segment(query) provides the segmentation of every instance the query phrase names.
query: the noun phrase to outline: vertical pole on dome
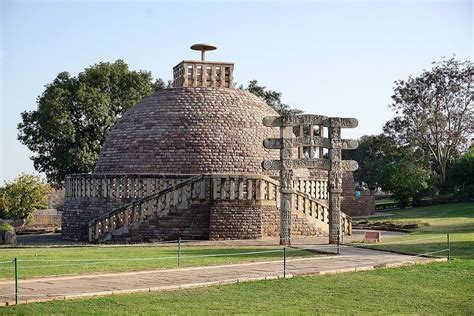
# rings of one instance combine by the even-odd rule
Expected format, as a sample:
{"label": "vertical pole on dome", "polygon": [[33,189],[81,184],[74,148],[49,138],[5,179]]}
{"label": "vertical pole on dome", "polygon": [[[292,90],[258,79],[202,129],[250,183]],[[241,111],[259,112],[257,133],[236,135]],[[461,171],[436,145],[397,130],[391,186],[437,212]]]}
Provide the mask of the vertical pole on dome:
{"label": "vertical pole on dome", "polygon": [[213,45],[207,44],[195,44],[190,47],[193,50],[200,51],[201,53],[201,61],[205,61],[205,52],[208,51],[215,50],[217,47]]}

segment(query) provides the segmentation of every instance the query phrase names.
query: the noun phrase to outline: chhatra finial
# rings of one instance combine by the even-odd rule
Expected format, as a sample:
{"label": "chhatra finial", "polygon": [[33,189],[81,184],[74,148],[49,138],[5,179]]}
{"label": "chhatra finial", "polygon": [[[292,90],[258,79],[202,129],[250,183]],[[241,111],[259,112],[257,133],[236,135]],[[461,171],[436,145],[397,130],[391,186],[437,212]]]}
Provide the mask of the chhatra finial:
{"label": "chhatra finial", "polygon": [[217,47],[209,44],[205,44],[199,43],[201,44],[195,44],[190,47],[193,50],[201,51],[201,61],[205,61],[205,52],[207,51],[211,51],[217,49]]}

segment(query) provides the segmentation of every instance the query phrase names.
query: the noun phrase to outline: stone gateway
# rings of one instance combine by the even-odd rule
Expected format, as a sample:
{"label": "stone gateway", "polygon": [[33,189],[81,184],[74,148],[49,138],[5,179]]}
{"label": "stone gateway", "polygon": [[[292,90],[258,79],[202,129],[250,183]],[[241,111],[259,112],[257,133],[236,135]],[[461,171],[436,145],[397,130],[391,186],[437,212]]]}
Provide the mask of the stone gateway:
{"label": "stone gateway", "polygon": [[[263,160],[279,160],[278,151],[262,147],[264,139],[279,139],[279,130],[263,125],[262,119],[278,114],[261,99],[246,91],[234,88],[233,79],[234,64],[226,62],[198,61],[185,60],[174,67],[173,87],[156,92],[126,112],[108,134],[94,170],[91,174],[72,174],[67,177],[64,209],[62,214],[62,235],[64,239],[98,242],[137,242],[178,239],[252,239],[280,235],[279,193],[280,181],[277,170],[264,170],[261,165]],[[291,221],[293,235],[325,235],[329,234],[328,217],[328,185],[327,172],[295,173],[291,185],[293,189]],[[351,232],[350,217],[341,212],[342,231]],[[211,50],[213,46],[201,44],[193,47],[202,51]]]}

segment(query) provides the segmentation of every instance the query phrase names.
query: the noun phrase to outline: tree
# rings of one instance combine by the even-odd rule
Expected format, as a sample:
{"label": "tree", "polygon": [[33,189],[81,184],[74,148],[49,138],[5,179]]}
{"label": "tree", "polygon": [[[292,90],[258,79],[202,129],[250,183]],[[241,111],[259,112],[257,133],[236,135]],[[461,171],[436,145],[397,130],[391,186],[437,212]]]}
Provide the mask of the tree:
{"label": "tree", "polygon": [[343,159],[351,160],[356,160],[360,167],[353,173],[355,181],[362,185],[365,184],[369,189],[371,194],[379,187],[381,186],[381,180],[385,166],[393,162],[400,157],[402,150],[397,148],[391,139],[382,134],[380,135],[364,135],[359,140],[359,145],[357,149],[343,151]]}
{"label": "tree", "polygon": [[419,165],[411,156],[406,156],[397,162],[384,167],[381,179],[381,184],[384,190],[391,192],[401,208],[405,208],[409,203],[410,198],[413,198],[419,192],[428,186],[429,175],[429,171],[419,166]]}
{"label": "tree", "polygon": [[76,77],[72,77],[66,72],[59,73],[52,83],[45,86],[45,90],[37,100],[37,108],[32,111],[22,113],[22,120],[18,125],[19,132],[18,139],[35,154],[32,158],[35,168],[40,172],[45,172],[49,182],[58,187],[62,186],[63,180],[67,174],[78,173],[86,173],[92,171],[107,133],[121,115],[139,101],[153,92],[164,87],[165,83],[160,79],[153,83],[150,72],[142,71],[130,71],[127,64],[120,59],[113,63],[102,62],[87,68]]}
{"label": "tree", "polygon": [[251,80],[248,86],[245,89],[241,84],[240,89],[244,89],[257,96],[261,98],[270,106],[277,112],[281,115],[294,115],[303,113],[303,111],[298,109],[293,109],[288,105],[281,102],[281,97],[282,93],[267,89],[266,86],[259,85],[257,80]]}
{"label": "tree", "polygon": [[449,182],[463,192],[467,192],[471,194],[474,193],[474,146],[471,146],[467,153],[462,156],[453,162],[449,170],[448,176]]}
{"label": "tree", "polygon": [[0,210],[3,215],[8,218],[19,219],[26,220],[36,209],[47,208],[47,196],[52,192],[52,188],[49,185],[42,182],[40,177],[27,174],[22,174],[17,178],[10,182],[5,182],[4,186],[0,188]]}
{"label": "tree", "polygon": [[394,93],[392,97],[393,103],[389,106],[399,115],[385,124],[384,133],[397,140],[399,145],[407,145],[418,146],[430,154],[436,165],[436,169],[440,176],[441,183],[445,182],[448,163],[464,148],[471,133],[474,121],[473,106],[472,81],[473,65],[468,61],[462,62],[453,58],[433,63],[433,67],[430,71],[425,70],[420,76],[416,77],[409,76],[407,81],[400,80],[395,82]]}

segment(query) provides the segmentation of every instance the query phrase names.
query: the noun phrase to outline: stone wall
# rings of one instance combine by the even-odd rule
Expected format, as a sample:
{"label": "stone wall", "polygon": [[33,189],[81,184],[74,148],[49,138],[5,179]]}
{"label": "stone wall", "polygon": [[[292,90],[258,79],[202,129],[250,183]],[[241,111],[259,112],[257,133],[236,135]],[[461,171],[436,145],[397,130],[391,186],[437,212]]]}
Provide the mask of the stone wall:
{"label": "stone wall", "polygon": [[186,209],[176,209],[165,214],[152,218],[146,222],[143,222],[139,225],[131,229],[130,232],[120,239],[127,242],[142,242],[168,240],[176,240],[179,238],[186,240],[201,240],[209,239],[209,229],[210,225],[209,220],[210,208],[208,202],[193,203]]}
{"label": "stone wall", "polygon": [[263,159],[278,159],[278,153],[264,148],[262,144],[264,138],[279,137],[278,129],[262,126],[262,119],[266,116],[278,114],[262,100],[247,91],[236,89],[192,87],[179,88],[163,89],[144,99],[125,113],[110,131],[104,143],[94,171],[95,174],[122,173],[152,173],[161,174],[165,173],[186,174],[219,173],[276,174],[262,170],[261,163]]}
{"label": "stone wall", "polygon": [[131,202],[131,199],[121,199],[99,198],[90,197],[84,198],[65,198],[64,208],[62,214],[62,238],[68,240],[88,240],[88,222],[93,219],[102,214],[113,210],[126,204]]}
{"label": "stone wall", "polygon": [[280,232],[280,216],[279,211],[276,205],[265,205],[261,207],[261,222],[262,220],[261,228],[263,237],[278,237]]}
{"label": "stone wall", "polygon": [[343,191],[341,201],[341,211],[346,214],[350,216],[362,216],[371,215],[375,213],[375,200],[374,196],[365,196],[355,197],[355,187],[353,175],[350,171],[343,174]]}
{"label": "stone wall", "polygon": [[362,216],[373,215],[375,212],[375,196],[362,196],[358,197],[352,196],[343,196],[341,203],[341,208],[344,213],[350,216]]}
{"label": "stone wall", "polygon": [[262,237],[262,213],[260,207],[251,201],[248,203],[229,203],[225,201],[214,201],[210,208],[210,227],[209,240],[236,239],[257,239]]}

